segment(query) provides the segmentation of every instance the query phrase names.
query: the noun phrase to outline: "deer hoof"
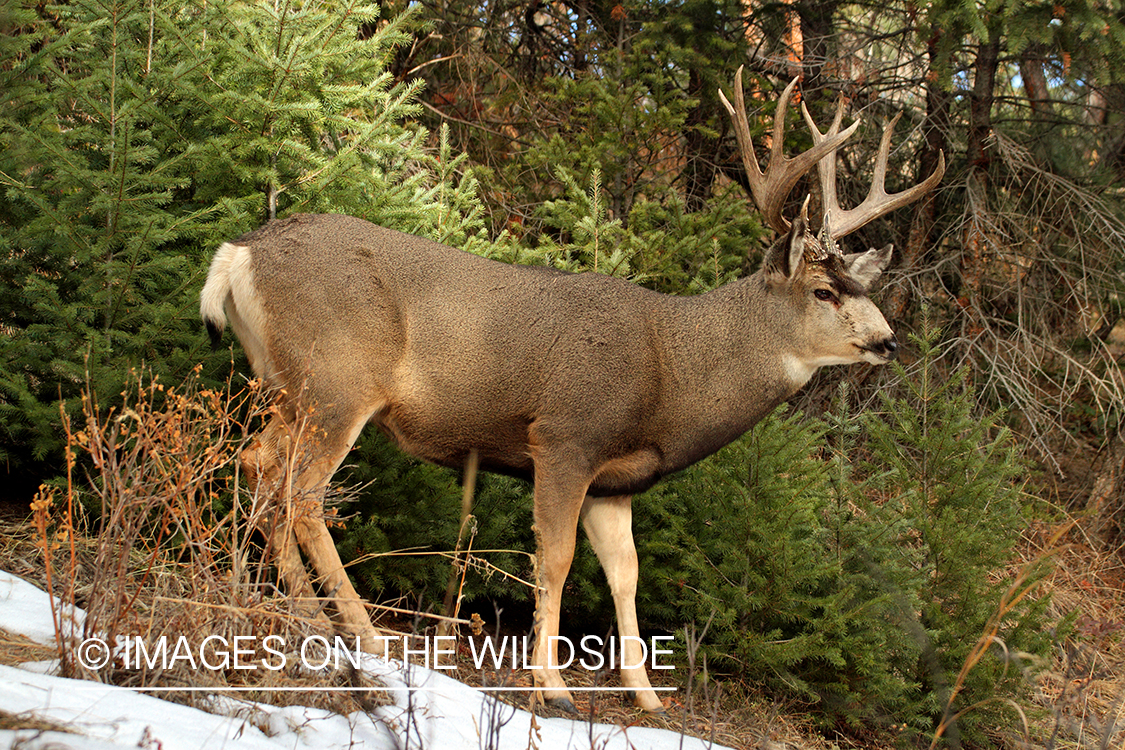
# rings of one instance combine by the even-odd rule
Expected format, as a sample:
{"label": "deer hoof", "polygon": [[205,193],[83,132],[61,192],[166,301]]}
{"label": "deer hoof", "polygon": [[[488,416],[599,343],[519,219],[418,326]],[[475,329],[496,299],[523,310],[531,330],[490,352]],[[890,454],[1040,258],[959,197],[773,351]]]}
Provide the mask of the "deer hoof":
{"label": "deer hoof", "polygon": [[545,704],[549,706],[566,712],[572,714],[577,714],[578,712],[573,702],[567,697],[554,697],[545,699]]}
{"label": "deer hoof", "polygon": [[650,701],[639,700],[637,691],[633,690],[627,690],[625,694],[628,700],[634,705],[651,714],[659,716],[667,716],[668,714],[664,705],[657,699]]}

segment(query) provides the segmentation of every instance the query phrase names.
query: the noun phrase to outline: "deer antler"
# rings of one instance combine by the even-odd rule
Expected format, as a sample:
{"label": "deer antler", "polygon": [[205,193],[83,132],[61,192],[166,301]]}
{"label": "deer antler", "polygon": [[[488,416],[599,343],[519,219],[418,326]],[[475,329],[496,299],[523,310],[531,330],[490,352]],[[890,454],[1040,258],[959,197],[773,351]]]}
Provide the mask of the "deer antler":
{"label": "deer antler", "polygon": [[791,223],[781,214],[784,202],[797,181],[817,163],[834,162],[829,157],[859,126],[859,120],[841,133],[837,128],[815,140],[813,147],[793,158],[787,158],[782,154],[785,116],[789,99],[798,79],[794,78],[781,95],[775,113],[769,163],[764,173],[759,167],[750,133],[742,85],[742,66],[736,73],[733,90],[735,106],[731,105],[721,90],[718,95],[733,119],[736,136],[753,197],[768,226],[779,232],[787,232]]}
{"label": "deer antler", "polygon": [[[939,162],[933,173],[924,181],[899,193],[887,194],[884,187],[893,130],[901,115],[901,111],[884,128],[876,160],[871,187],[867,196],[860,205],[848,210],[843,210],[838,203],[836,177],[836,163],[834,158],[825,158],[817,162],[822,192],[822,226],[828,228],[830,236],[835,240],[853,232],[880,216],[916,200],[936,186],[943,176],[945,168],[944,152],[939,152]],[[816,126],[803,103],[801,107],[803,116],[812,134],[814,144],[834,143],[843,116],[844,102],[842,96],[838,101],[835,117],[827,132],[822,134]],[[854,125],[845,132],[850,133]]]}

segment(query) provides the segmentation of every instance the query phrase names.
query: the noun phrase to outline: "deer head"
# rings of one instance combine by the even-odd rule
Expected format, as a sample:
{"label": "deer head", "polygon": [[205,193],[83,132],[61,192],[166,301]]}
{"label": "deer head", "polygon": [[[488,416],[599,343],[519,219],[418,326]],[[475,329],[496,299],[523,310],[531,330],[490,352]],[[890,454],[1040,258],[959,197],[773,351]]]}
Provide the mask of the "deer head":
{"label": "deer head", "polygon": [[[801,111],[813,137],[813,147],[793,158],[782,155],[786,111],[798,78],[790,82],[781,95],[774,118],[768,166],[764,171],[759,165],[750,132],[743,91],[741,66],[735,75],[733,106],[720,89],[719,97],[730,113],[751,193],[767,225],[782,236],[766,253],[761,274],[778,293],[783,291],[796,310],[791,318],[804,328],[799,339],[818,342],[818,350],[793,366],[807,377],[819,366],[863,361],[878,364],[895,357],[898,345],[882,314],[867,296],[867,291],[891,261],[892,245],[853,254],[842,254],[836,241],[888,212],[917,200],[939,183],[945,168],[943,153],[933,174],[921,183],[899,193],[888,194],[884,186],[892,134],[898,115],[885,127],[876,158],[872,185],[863,203],[846,211],[839,206],[836,182],[836,151],[858,129],[859,121],[840,131],[845,107],[843,97],[838,100],[835,117],[826,133],[820,132],[802,102]],[[818,168],[821,196],[820,232],[811,231],[807,197],[798,216],[792,223],[783,216],[783,207],[794,186],[814,165]]]}

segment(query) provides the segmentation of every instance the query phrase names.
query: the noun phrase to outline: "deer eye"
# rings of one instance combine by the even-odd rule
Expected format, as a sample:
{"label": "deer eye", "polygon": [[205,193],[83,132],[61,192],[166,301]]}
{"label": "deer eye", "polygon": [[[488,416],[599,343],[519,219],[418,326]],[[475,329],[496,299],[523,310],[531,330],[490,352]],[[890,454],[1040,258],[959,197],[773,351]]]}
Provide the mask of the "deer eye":
{"label": "deer eye", "polygon": [[814,291],[814,296],[819,300],[827,302],[835,302],[837,299],[836,295],[830,290],[822,288],[819,288]]}

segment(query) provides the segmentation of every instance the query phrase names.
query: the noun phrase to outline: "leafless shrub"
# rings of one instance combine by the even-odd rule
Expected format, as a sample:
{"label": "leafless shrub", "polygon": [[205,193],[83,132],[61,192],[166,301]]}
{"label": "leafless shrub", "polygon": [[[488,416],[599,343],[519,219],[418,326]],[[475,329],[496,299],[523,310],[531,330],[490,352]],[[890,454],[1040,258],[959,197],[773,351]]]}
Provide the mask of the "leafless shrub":
{"label": "leafless shrub", "polygon": [[[1055,463],[1052,440],[1058,438],[1076,403],[1089,404],[1107,426],[1107,439],[1122,428],[1120,404],[1125,402],[1125,377],[1101,330],[1114,324],[1125,280],[1118,267],[1121,246],[1125,245],[1125,222],[1096,190],[1041,167],[1025,145],[998,131],[992,141],[998,164],[988,173],[993,185],[984,198],[970,183],[963,186],[966,198],[961,219],[950,227],[942,244],[962,249],[942,262],[959,262],[959,267],[926,274],[925,280],[937,288],[917,290],[923,298],[945,299],[957,313],[946,332],[954,338],[964,362],[974,364],[980,392],[1009,407],[1025,421],[1030,440],[1040,455]],[[946,287],[942,279],[956,279],[961,288]]]}
{"label": "leafless shrub", "polygon": [[[63,414],[67,443],[68,479],[65,491],[43,488],[33,504],[33,517],[46,562],[48,587],[61,603],[55,613],[59,655],[64,675],[137,688],[152,688],[160,697],[200,705],[206,689],[239,689],[241,696],[272,703],[314,705],[355,711],[348,692],[321,692],[316,687],[353,685],[353,670],[309,667],[323,660],[336,666],[328,646],[334,641],[325,617],[308,617],[309,609],[277,589],[267,540],[274,525],[286,521],[266,499],[271,487],[252,497],[239,488],[239,457],[255,427],[271,411],[270,396],[253,383],[247,388],[208,389],[200,384],[197,373],[174,389],[140,371],[124,388],[121,407],[102,408],[89,386],[83,396],[83,423],[75,425]],[[81,531],[96,539],[92,557],[80,555],[74,541]],[[80,650],[93,639],[106,645],[104,654]],[[85,620],[72,619],[68,613],[79,603],[85,610]],[[81,511],[84,503],[93,509],[95,521],[86,522]],[[301,512],[297,501],[289,512]]]}

